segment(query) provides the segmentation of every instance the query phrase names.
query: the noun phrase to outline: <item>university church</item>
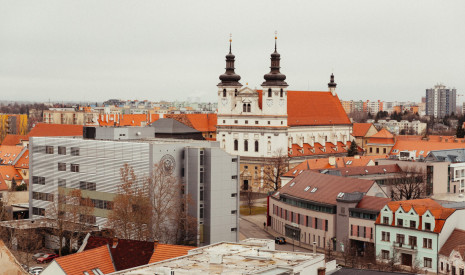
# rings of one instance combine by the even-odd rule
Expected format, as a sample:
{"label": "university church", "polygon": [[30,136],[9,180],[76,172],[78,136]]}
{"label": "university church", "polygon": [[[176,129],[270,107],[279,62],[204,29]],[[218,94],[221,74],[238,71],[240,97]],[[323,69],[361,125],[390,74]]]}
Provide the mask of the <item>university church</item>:
{"label": "university church", "polygon": [[235,57],[232,53],[230,40],[230,50],[226,57],[226,72],[219,77],[221,81],[218,85],[217,140],[228,153],[239,155],[241,159],[241,182],[243,190],[252,187],[254,191],[267,191],[261,179],[262,167],[265,158],[286,154],[291,158],[290,162],[292,166],[308,158],[319,158],[331,156],[345,156],[351,143],[352,124],[344,110],[336,93],[336,84],[332,74],[328,86],[328,91],[289,91],[285,75],[280,72],[280,55],[277,51],[275,36],[275,48],[271,56],[271,63],[270,72],[264,75],[264,81],[261,85],[262,89],[258,90],[245,87],[239,82],[241,78],[235,71]]}

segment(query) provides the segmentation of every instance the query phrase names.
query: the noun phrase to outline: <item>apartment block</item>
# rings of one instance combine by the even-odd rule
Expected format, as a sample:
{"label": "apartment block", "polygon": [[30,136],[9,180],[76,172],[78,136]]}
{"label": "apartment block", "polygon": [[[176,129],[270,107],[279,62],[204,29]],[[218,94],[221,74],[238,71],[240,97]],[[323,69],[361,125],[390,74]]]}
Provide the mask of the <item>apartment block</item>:
{"label": "apartment block", "polygon": [[[239,208],[239,186],[238,182],[239,166],[239,157],[231,155],[222,150],[217,142],[153,138],[153,128],[128,128],[120,128],[92,127],[97,133],[90,134],[93,130],[85,129],[84,134],[98,139],[74,138],[35,137],[30,138],[30,173],[32,180],[30,191],[30,211],[34,217],[44,216],[58,194],[58,189],[71,190],[80,189],[83,195],[97,202],[91,217],[85,220],[98,225],[105,225],[114,198],[121,183],[120,170],[125,164],[129,164],[140,179],[153,173],[154,164],[160,163],[166,171],[179,178],[184,185],[185,191],[193,201],[188,210],[189,214],[197,219],[198,245],[203,245],[220,241],[237,241],[239,228],[238,218]],[[133,139],[119,140],[121,134]],[[151,134],[146,130],[152,129]]]}
{"label": "apartment block", "polygon": [[447,88],[443,84],[438,84],[430,89],[426,89],[426,115],[436,118],[442,118],[453,113],[456,113],[456,97],[457,97],[455,88]]}

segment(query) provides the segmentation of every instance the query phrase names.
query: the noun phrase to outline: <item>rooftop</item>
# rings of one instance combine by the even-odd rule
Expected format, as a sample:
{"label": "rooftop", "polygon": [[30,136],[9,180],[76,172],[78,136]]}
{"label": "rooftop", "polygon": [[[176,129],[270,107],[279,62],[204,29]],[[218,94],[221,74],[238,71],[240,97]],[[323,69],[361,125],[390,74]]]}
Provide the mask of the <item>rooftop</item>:
{"label": "rooftop", "polygon": [[462,259],[465,259],[465,230],[455,229],[454,230],[441,248],[439,252],[440,255],[445,255],[443,256],[449,257],[452,251],[454,250],[459,252],[462,257]]}
{"label": "rooftop", "polygon": [[262,272],[279,269],[288,271],[288,268],[296,267],[302,264],[308,264],[322,262],[324,263],[324,255],[320,254],[315,255],[307,253],[267,250],[260,245],[255,245],[248,243],[232,243],[222,242],[219,243],[191,250],[188,255],[168,260],[115,273],[116,274],[153,274],[163,271],[173,271],[178,274],[263,274]]}
{"label": "rooftop", "polygon": [[365,136],[370,128],[370,127],[374,125],[371,123],[353,123],[352,134],[353,137],[365,137]]}
{"label": "rooftop", "polygon": [[73,125],[61,124],[57,124],[37,123],[33,129],[29,132],[28,137],[32,137],[63,136],[68,136],[66,137],[75,136],[81,136],[82,138],[83,132],[83,125]]}
{"label": "rooftop", "polygon": [[429,139],[398,139],[392,149],[390,155],[398,155],[402,151],[415,151],[417,159],[419,156],[425,157],[432,151],[444,150],[465,148],[465,139],[456,139],[448,137],[429,136]]}
{"label": "rooftop", "polygon": [[67,275],[83,275],[85,271],[89,274],[95,274],[91,269],[98,269],[105,274],[111,273],[116,271],[109,249],[108,245],[104,245],[93,249],[61,257],[56,258],[55,261]]}
{"label": "rooftop", "polygon": [[1,145],[12,145],[10,146],[18,145],[20,144],[22,140],[28,140],[28,137],[25,135],[17,135],[7,134],[3,141]]}

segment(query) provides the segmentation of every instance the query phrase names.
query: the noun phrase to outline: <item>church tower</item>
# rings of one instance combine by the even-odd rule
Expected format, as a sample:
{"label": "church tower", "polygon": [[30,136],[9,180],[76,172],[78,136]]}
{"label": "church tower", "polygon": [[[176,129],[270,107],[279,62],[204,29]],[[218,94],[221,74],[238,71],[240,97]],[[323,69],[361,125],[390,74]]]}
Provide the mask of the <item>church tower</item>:
{"label": "church tower", "polygon": [[271,60],[270,73],[264,75],[265,81],[260,85],[263,87],[262,100],[262,107],[263,115],[281,115],[279,116],[287,115],[287,89],[288,85],[285,81],[286,77],[284,74],[280,73],[280,55],[277,51],[277,36],[275,36],[275,51],[271,55]]}
{"label": "church tower", "polygon": [[224,74],[220,75],[219,79],[222,81],[218,85],[218,114],[231,114],[233,109],[235,108],[235,97],[237,96],[238,90],[243,86],[238,81],[242,78],[234,72],[235,68],[234,66],[235,60],[235,55],[233,55],[231,48],[232,40],[230,37],[230,43],[229,52],[226,56],[226,70]]}
{"label": "church tower", "polygon": [[336,90],[335,92],[337,84],[334,81],[334,76],[335,75],[331,74],[330,81],[328,84],[329,91],[331,92],[334,97],[336,94]]}

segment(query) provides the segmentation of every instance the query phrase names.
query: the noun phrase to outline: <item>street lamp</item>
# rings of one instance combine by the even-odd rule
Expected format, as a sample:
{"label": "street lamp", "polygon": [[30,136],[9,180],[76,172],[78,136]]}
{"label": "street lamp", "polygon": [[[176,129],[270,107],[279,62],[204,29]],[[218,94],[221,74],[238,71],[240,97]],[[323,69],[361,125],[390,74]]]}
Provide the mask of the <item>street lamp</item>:
{"label": "street lamp", "polygon": [[293,251],[294,253],[294,249],[295,237],[295,231],[292,231],[293,239],[293,243],[292,241],[293,245]]}

